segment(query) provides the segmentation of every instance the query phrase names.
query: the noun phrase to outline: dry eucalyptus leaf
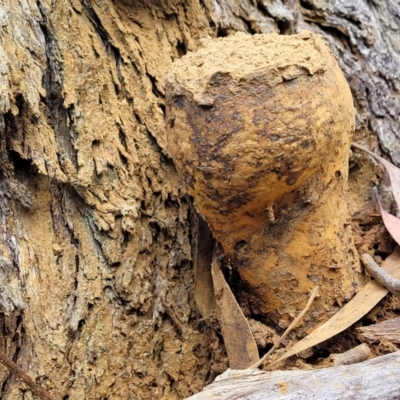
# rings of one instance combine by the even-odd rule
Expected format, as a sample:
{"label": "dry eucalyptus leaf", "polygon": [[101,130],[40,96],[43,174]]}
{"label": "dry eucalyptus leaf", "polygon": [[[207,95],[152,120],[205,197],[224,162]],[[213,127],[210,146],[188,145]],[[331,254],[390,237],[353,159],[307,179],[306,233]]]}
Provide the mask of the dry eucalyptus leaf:
{"label": "dry eucalyptus leaf", "polygon": [[213,243],[212,235],[205,221],[195,212],[193,207],[192,212],[193,219],[194,219],[192,236],[194,239],[193,247],[194,249],[193,262],[195,270],[194,297],[197,306],[203,318],[209,318],[213,313],[216,306],[211,271],[211,267]]}
{"label": "dry eucalyptus leaf", "polygon": [[250,327],[244,315],[222,273],[217,262],[214,254],[212,264],[212,274],[218,313],[218,318],[220,322],[223,337],[225,346],[228,356],[230,368],[235,369],[244,369],[258,361],[259,358],[257,346],[252,335]]}
{"label": "dry eucalyptus leaf", "polygon": [[382,219],[387,230],[392,237],[396,242],[396,243],[400,245],[400,219],[390,214],[384,209],[382,205],[376,188],[373,189],[375,199],[381,214],[382,218]]}

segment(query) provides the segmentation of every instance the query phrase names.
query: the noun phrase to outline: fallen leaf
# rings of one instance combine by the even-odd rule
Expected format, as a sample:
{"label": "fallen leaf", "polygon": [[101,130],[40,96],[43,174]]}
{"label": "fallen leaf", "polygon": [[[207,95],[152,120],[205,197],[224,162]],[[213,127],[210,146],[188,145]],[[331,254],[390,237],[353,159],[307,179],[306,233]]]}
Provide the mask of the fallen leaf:
{"label": "fallen leaf", "polygon": [[213,247],[213,238],[207,224],[197,213],[192,206],[191,210],[192,226],[192,247],[194,250],[193,259],[195,280],[194,281],[194,299],[199,310],[203,318],[209,318],[213,313],[216,307],[214,291],[211,272],[211,267]]}
{"label": "fallen leaf", "polygon": [[384,209],[382,205],[376,188],[373,188],[373,192],[374,196],[382,217],[382,219],[387,230],[395,241],[396,241],[396,243],[400,245],[400,219],[390,214]]}
{"label": "fallen leaf", "polygon": [[[370,281],[360,290],[352,300],[343,307],[330,319],[296,344],[280,357],[277,361],[278,362],[316,345],[338,334],[351,326],[371,310],[388,292],[388,290],[375,281]],[[396,278],[400,278],[400,248],[396,247],[395,251],[382,263],[382,268]]]}
{"label": "fallen leaf", "polygon": [[211,270],[212,272],[213,282],[218,313],[218,318],[220,323],[226,351],[228,356],[230,368],[235,369],[245,369],[259,360],[259,356],[257,347],[251,332],[249,324],[236,300],[219,267],[214,250]]}

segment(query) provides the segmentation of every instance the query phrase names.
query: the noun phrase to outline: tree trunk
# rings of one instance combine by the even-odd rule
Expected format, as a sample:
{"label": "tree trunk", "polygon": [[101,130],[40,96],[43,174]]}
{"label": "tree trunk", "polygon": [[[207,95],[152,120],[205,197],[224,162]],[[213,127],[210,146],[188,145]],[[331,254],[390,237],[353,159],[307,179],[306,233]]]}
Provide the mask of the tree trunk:
{"label": "tree trunk", "polygon": [[[188,210],[173,163],[165,154],[166,140],[164,125],[164,75],[173,60],[196,48],[203,35],[225,36],[237,31],[260,33],[274,31],[285,34],[307,29],[323,34],[334,49],[350,84],[358,111],[357,138],[375,134],[395,162],[400,164],[400,149],[396,134],[400,129],[398,101],[400,52],[399,21],[400,7],[395,0],[385,2],[297,1],[174,1],[82,0],[48,1],[4,0],[0,6],[0,157],[1,277],[1,349],[42,386],[61,399],[181,399],[198,391],[226,368],[227,363],[221,338],[201,321],[193,300],[193,275]],[[28,388],[4,367],[0,366],[1,399],[32,398]]]}

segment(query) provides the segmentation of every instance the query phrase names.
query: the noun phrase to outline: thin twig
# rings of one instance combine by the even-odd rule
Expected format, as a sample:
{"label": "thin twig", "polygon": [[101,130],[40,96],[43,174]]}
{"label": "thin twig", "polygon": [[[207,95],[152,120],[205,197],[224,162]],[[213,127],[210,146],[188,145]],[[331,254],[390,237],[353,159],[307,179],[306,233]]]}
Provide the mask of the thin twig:
{"label": "thin twig", "polygon": [[393,277],[377,264],[372,257],[368,254],[361,254],[361,260],[363,264],[367,269],[371,276],[379,283],[386,288],[391,292],[395,294],[400,294],[400,280]]}
{"label": "thin twig", "polygon": [[293,321],[283,334],[281,337],[265,355],[258,361],[246,369],[254,369],[260,366],[272,352],[276,350],[280,345],[295,326],[296,326],[306,313],[310,307],[318,292],[319,288],[317,285],[313,290],[308,301],[306,306],[305,307],[301,312]]}
{"label": "thin twig", "polygon": [[34,382],[32,378],[23,371],[17,364],[10,360],[10,358],[4,353],[0,351],[0,362],[10,370],[15,373],[18,377],[22,379],[23,381],[36,395],[45,400],[57,400],[57,398],[53,396],[47,391],[39,385]]}

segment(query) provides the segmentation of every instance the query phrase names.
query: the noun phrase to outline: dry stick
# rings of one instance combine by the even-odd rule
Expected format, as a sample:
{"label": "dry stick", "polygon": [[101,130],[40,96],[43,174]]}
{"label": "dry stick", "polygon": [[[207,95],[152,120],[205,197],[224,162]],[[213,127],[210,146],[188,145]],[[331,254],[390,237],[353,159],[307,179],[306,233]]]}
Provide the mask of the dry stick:
{"label": "dry stick", "polygon": [[34,382],[32,378],[28,375],[4,353],[0,351],[0,362],[24,381],[24,382],[36,395],[45,400],[57,400],[57,398],[52,396],[50,393]]}
{"label": "dry stick", "polygon": [[367,269],[370,274],[375,280],[394,294],[400,294],[400,280],[393,277],[377,264],[369,254],[361,254],[361,260],[364,265]]}
{"label": "dry stick", "polygon": [[306,313],[310,307],[318,292],[319,288],[317,285],[313,290],[311,294],[307,304],[303,310],[301,312],[293,321],[283,334],[281,337],[265,355],[258,361],[249,367],[245,368],[248,369],[253,369],[259,367],[272,352],[276,350],[291,331],[298,323]]}

